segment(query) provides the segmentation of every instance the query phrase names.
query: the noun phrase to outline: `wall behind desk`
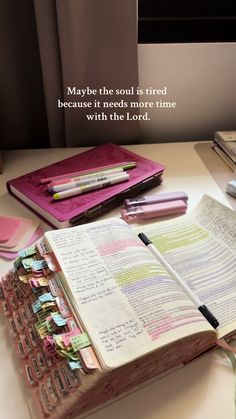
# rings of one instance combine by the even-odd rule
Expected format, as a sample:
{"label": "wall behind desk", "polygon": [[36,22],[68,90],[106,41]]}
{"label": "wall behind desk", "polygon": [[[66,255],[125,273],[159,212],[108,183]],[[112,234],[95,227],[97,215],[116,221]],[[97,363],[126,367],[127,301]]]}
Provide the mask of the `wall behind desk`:
{"label": "wall behind desk", "polygon": [[[161,96],[161,100],[176,101],[176,109],[159,109],[155,108],[148,110],[151,121],[141,121],[142,142],[189,141],[195,141],[212,139],[215,131],[220,130],[236,130],[236,43],[203,43],[187,44],[140,44],[138,49],[139,59],[139,72],[140,88],[148,87],[159,88],[167,87],[168,96]],[[143,96],[142,100],[152,100],[149,98]]]}

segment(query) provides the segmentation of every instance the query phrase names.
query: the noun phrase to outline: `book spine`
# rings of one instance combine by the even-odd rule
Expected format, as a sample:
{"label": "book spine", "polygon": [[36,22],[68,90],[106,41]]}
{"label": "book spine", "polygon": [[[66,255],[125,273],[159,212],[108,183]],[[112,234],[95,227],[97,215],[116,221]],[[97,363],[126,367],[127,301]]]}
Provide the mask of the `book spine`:
{"label": "book spine", "polygon": [[219,145],[213,144],[212,148],[218,155],[227,165],[235,174],[236,165],[235,164],[227,154],[225,153],[223,149],[222,149],[218,146]]}
{"label": "book spine", "polygon": [[215,139],[214,142],[228,157],[235,163],[236,163],[236,155],[233,151],[233,150],[229,148],[228,143],[219,139]]}
{"label": "book spine", "polygon": [[55,228],[55,227],[59,228],[59,226],[57,226],[49,221],[49,220],[33,208],[32,207],[32,206],[28,204],[22,199],[12,191],[11,184],[9,180],[6,184],[7,189],[10,195],[14,197],[16,200],[22,204],[28,209],[50,226],[50,227]]}

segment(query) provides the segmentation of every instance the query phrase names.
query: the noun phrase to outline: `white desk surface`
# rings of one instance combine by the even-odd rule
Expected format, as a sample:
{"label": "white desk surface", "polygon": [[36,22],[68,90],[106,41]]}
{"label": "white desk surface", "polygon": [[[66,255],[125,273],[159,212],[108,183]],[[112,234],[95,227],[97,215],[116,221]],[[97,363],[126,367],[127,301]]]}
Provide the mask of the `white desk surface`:
{"label": "white desk surface", "polygon": [[[89,419],[201,419],[212,419],[234,419],[234,379],[231,365],[220,349],[207,355],[187,366],[151,383],[121,399],[90,415]],[[126,146],[129,150],[139,153],[146,157],[163,163],[166,167],[163,184],[155,190],[159,192],[181,190],[185,191],[189,196],[189,210],[193,209],[205,192],[224,203],[228,203],[226,197],[217,185],[195,150],[196,143],[169,143],[165,144]],[[7,180],[83,151],[85,148],[33,150],[3,152],[3,173],[0,177],[0,214],[32,217],[32,213],[8,194],[5,185]],[[1,319],[0,340],[0,404],[1,412],[0,417],[6,419],[29,419],[30,417],[18,377],[17,365],[14,361],[14,355],[10,350],[10,339],[5,331]],[[0,275],[5,273],[13,264],[0,259]],[[119,216],[119,209],[109,212],[106,216]],[[41,226],[44,230],[50,229],[48,225],[41,222]],[[222,163],[218,165],[222,169]]]}

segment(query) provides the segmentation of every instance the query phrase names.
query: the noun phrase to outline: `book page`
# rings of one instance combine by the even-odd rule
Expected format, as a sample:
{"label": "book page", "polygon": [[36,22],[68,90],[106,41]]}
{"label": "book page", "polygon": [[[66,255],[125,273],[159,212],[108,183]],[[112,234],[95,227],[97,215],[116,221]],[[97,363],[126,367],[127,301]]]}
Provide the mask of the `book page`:
{"label": "book page", "polygon": [[163,255],[167,261],[200,299],[203,304],[207,305],[219,322],[219,337],[232,332],[236,327],[236,259],[235,255],[236,245],[236,212],[230,209],[211,198],[205,195],[196,209],[189,215],[185,215],[173,220],[156,223],[144,227],[143,230]]}
{"label": "book page", "polygon": [[203,198],[192,214],[201,225],[206,229],[213,233],[216,238],[224,242],[232,251],[236,251],[236,212],[217,201],[213,199],[205,194]]}
{"label": "book page", "polygon": [[64,278],[63,283],[77,313],[89,335],[101,361],[108,368],[113,368],[128,362],[166,344],[192,334],[212,329],[195,307],[178,287],[175,282],[126,223],[122,220],[116,219],[111,219],[71,228],[47,232],[45,235],[61,266]]}

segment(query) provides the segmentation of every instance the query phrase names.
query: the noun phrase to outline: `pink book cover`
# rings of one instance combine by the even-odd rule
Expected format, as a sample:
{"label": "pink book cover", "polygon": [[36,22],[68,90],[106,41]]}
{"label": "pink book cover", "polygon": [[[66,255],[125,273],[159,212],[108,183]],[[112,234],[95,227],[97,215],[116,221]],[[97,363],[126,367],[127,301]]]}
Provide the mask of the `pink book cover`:
{"label": "pink book cover", "polygon": [[[108,210],[116,205],[120,197],[124,198],[129,196],[135,186],[147,183],[147,187],[156,186],[160,181],[160,175],[165,168],[162,164],[152,161],[137,154],[129,151],[122,147],[111,143],[107,143],[102,145],[34,171],[8,181],[7,183],[8,191],[25,204],[32,210],[39,214],[51,224],[57,227],[67,227],[66,222],[75,219],[80,215],[87,214],[89,210],[94,209],[96,216],[105,212],[107,204],[109,201]],[[49,193],[46,184],[39,183],[41,179],[56,176],[62,175],[76,171],[82,171],[116,163],[134,161],[138,164],[135,168],[128,170],[131,180],[95,191],[61,200],[55,201]],[[139,190],[145,190],[145,186]],[[138,192],[139,188],[134,190]],[[111,203],[111,198],[114,198]]]}

